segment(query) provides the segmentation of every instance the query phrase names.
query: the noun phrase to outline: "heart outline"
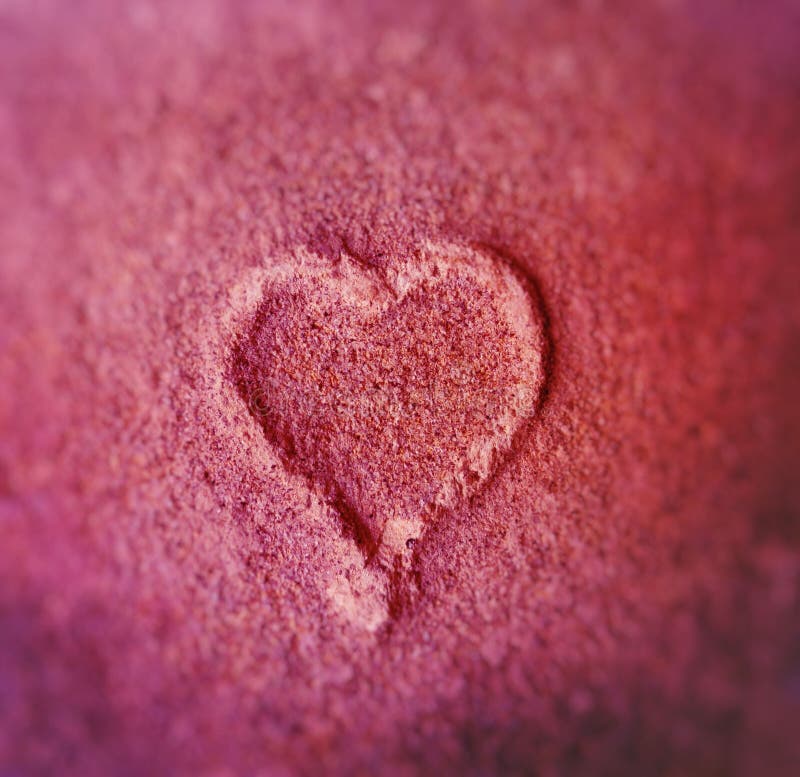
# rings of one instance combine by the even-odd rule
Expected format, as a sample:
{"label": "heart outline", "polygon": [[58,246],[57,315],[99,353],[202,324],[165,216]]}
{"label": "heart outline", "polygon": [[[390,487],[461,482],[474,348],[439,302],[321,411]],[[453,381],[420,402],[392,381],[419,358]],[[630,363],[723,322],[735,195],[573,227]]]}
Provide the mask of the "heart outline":
{"label": "heart outline", "polygon": [[280,425],[266,421],[262,408],[253,406],[252,375],[248,377],[243,356],[248,340],[258,328],[259,313],[268,295],[267,290],[303,276],[304,270],[328,267],[328,282],[334,278],[329,269],[342,263],[350,267],[348,279],[358,285],[368,301],[371,289],[379,287],[394,296],[394,300],[384,298],[383,305],[399,304],[397,292],[414,288],[422,282],[420,268],[432,260],[442,262],[450,272],[467,255],[479,259],[478,268],[485,271],[487,267],[504,276],[506,283],[515,285],[524,299],[526,311],[535,329],[536,347],[533,352],[538,359],[538,378],[533,388],[530,412],[516,424],[496,458],[471,492],[465,492],[448,505],[437,505],[433,513],[425,518],[418,534],[403,542],[408,551],[395,552],[394,559],[378,559],[389,574],[391,593],[390,610],[403,610],[402,600],[408,602],[410,589],[419,589],[419,539],[425,524],[439,519],[441,515],[471,500],[490,486],[517,454],[549,396],[553,364],[553,347],[549,316],[538,283],[507,253],[496,247],[483,244],[426,243],[412,258],[383,270],[344,249],[338,262],[332,262],[304,249],[298,249],[285,261],[277,263],[269,272],[262,288],[262,297],[255,315],[234,348],[231,377],[236,384],[239,395],[244,400],[288,471],[302,474],[322,489],[327,500],[340,516],[343,530],[362,548],[368,564],[375,560],[384,541],[385,530],[377,540],[357,508],[350,501],[335,477],[329,473],[323,477],[303,466],[292,443],[275,434]]}

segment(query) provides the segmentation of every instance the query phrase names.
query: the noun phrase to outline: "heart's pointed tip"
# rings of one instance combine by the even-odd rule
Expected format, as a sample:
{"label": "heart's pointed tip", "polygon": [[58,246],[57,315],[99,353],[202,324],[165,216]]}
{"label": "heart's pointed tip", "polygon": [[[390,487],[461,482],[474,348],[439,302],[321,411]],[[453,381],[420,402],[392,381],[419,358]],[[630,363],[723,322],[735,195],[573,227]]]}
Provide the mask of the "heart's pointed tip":
{"label": "heart's pointed tip", "polygon": [[424,531],[424,524],[421,517],[407,518],[392,517],[388,520],[384,527],[379,544],[378,553],[384,565],[390,566],[395,563],[395,559],[408,560],[411,556],[415,544],[421,537]]}

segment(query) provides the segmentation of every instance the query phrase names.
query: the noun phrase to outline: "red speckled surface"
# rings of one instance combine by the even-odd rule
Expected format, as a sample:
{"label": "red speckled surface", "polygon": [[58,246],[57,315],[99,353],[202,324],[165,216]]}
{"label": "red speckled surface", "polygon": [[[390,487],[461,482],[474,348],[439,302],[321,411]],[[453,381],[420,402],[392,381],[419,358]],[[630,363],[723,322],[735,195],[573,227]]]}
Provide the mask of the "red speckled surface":
{"label": "red speckled surface", "polygon": [[[795,774],[800,753],[795,730],[800,710],[798,462],[800,193],[799,16],[789,2],[359,3],[31,3],[0,3],[0,774],[5,775],[584,774]],[[302,252],[328,267],[354,257],[361,277],[386,278],[428,244],[470,246],[528,278],[547,338],[546,390],[502,465],[426,524],[409,561],[415,591],[401,607],[386,606],[386,571],[369,565],[319,472],[329,466],[344,483],[352,472],[323,447],[296,469],[248,408],[235,382],[236,354],[264,300],[264,278]],[[413,340],[386,329],[386,359],[397,336],[399,369],[415,367]],[[419,292],[413,317],[436,340],[434,299]],[[327,336],[368,340],[363,327],[332,318]],[[318,385],[299,372],[295,383],[272,379],[290,400]],[[320,294],[352,304],[351,287],[328,282]],[[370,467],[403,432],[402,420],[389,426]],[[473,303],[479,328],[504,309]],[[446,358],[437,368],[452,395]],[[378,367],[366,359],[357,380]],[[371,503],[399,504],[382,492]]]}
{"label": "red speckled surface", "polygon": [[429,526],[448,521],[453,511],[484,490],[489,480],[526,446],[543,405],[552,349],[546,329],[546,315],[535,288],[511,263],[462,245],[422,246],[418,251],[393,257],[375,269],[344,252],[333,262],[298,251],[262,272],[263,279],[254,278],[254,290],[263,294],[248,330],[234,344],[230,377],[253,416],[281,457],[285,469],[306,474],[340,515],[343,530],[360,546],[367,566],[388,576],[383,608],[398,616],[405,600],[417,598],[422,564],[414,550]]}

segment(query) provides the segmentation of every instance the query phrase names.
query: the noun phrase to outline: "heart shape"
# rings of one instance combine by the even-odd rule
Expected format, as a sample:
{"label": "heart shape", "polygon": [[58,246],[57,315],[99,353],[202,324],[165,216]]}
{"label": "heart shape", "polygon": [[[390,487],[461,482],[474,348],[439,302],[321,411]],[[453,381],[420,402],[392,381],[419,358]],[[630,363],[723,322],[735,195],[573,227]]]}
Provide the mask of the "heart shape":
{"label": "heart shape", "polygon": [[426,245],[415,254],[381,272],[344,253],[335,263],[302,251],[271,271],[251,327],[235,349],[235,379],[254,416],[290,466],[312,477],[348,522],[369,557],[387,568],[408,565],[412,547],[432,517],[452,509],[479,490],[510,450],[514,436],[535,411],[544,380],[545,336],[541,311],[525,282],[507,263],[467,247]]}

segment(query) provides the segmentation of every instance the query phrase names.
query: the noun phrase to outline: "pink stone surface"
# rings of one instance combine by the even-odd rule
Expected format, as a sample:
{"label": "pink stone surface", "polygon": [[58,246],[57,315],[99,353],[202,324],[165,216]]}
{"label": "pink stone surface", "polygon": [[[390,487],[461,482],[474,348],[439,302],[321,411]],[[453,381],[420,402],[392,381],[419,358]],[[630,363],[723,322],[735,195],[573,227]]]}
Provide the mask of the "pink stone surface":
{"label": "pink stone surface", "polygon": [[[683,2],[467,3],[15,2],[0,3],[0,775],[176,775],[797,774],[800,705],[799,342],[800,19],[793,3]],[[398,281],[431,246],[462,246],[521,278],[533,323],[512,330],[509,301],[484,271],[466,281],[457,250],[442,259],[445,281],[419,275],[398,304]],[[306,408],[331,399],[335,380],[351,399],[365,380],[405,376],[388,405],[405,410],[389,423]],[[364,546],[382,544],[387,522],[408,519],[424,528],[373,564]],[[265,423],[247,405],[248,380],[279,408],[279,418]],[[469,410],[493,395],[511,442]],[[446,404],[410,403],[427,370]],[[363,353],[352,371],[328,352],[347,338]],[[501,453],[470,478],[454,470],[495,447]],[[435,511],[411,508],[444,483]],[[468,389],[458,389],[454,354],[462,353]],[[349,527],[333,483],[360,517]],[[287,430],[301,438],[293,453],[279,438]],[[302,303],[284,305],[292,282]],[[375,441],[357,453],[359,434]]]}

